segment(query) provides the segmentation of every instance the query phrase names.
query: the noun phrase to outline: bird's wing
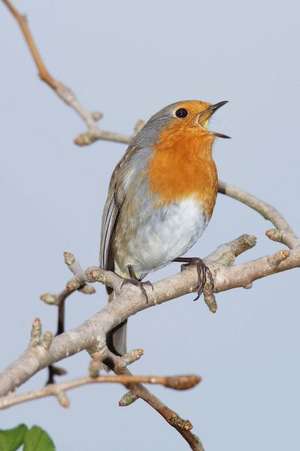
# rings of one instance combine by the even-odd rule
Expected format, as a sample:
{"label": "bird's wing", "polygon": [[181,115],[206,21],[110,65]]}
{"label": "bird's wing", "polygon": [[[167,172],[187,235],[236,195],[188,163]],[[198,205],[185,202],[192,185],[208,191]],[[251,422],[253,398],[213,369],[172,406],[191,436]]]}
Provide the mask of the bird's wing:
{"label": "bird's wing", "polygon": [[143,169],[147,163],[150,154],[150,150],[136,146],[129,146],[126,152],[114,170],[111,179],[109,187],[107,199],[103,210],[101,234],[100,251],[100,266],[105,269],[114,270],[114,264],[111,246],[113,236],[121,209],[125,199],[128,188],[131,182],[135,177],[139,171]]}

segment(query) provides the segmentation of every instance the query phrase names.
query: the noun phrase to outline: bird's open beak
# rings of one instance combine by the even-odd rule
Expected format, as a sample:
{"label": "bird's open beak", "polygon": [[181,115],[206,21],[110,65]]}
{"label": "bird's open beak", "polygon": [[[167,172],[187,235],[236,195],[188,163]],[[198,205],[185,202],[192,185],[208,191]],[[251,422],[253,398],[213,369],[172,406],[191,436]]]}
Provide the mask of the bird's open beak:
{"label": "bird's open beak", "polygon": [[[208,121],[211,117],[217,110],[229,102],[227,101],[222,101],[215,104],[211,105],[205,110],[201,112],[198,116],[198,123],[205,128],[206,128]],[[210,133],[217,137],[222,138],[228,139],[231,137],[230,136],[217,132],[210,131]]]}

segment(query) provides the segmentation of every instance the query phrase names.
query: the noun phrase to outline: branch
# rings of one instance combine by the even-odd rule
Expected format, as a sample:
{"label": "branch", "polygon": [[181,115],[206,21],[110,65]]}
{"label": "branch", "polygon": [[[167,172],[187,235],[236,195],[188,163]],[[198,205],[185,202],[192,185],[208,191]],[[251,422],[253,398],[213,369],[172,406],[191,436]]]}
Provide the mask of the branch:
{"label": "branch", "polygon": [[[182,419],[178,414],[163,403],[145,387],[139,382],[132,380],[128,384],[125,379],[123,384],[129,391],[123,395],[119,403],[120,406],[128,406],[138,399],[141,398],[155,410],[173,427],[180,433],[194,451],[204,451],[203,447],[198,437],[191,432],[193,425],[189,420]],[[98,377],[100,369],[103,363],[107,364],[117,375],[124,375],[128,377],[132,376],[127,366],[141,358],[143,351],[142,349],[136,349],[127,353],[121,357],[113,354],[106,346],[99,351],[91,353],[90,376]],[[188,379],[176,380],[172,381],[172,384],[181,389],[183,384],[190,384],[197,380],[188,376]]]}
{"label": "branch", "polygon": [[36,66],[40,79],[44,82],[70,107],[79,115],[86,125],[87,131],[77,137],[74,141],[77,144],[81,146],[90,144],[100,139],[103,140],[129,144],[131,138],[125,135],[103,130],[98,127],[97,122],[103,117],[102,113],[88,111],[78,100],[74,92],[67,86],[53,77],[48,70],[41,55],[30,30],[26,16],[22,15],[15,7],[10,0],[2,0],[17,22],[20,28],[26,43]]}
{"label": "branch", "polygon": [[64,261],[67,266],[74,276],[75,276],[72,283],[67,284],[61,292],[57,294],[50,293],[48,292],[41,295],[40,298],[42,301],[49,305],[55,305],[59,306],[61,304],[72,294],[77,290],[84,294],[94,294],[96,291],[94,287],[87,283],[84,277],[83,272],[84,272],[80,265],[76,260],[73,254],[69,252],[64,252]]}
{"label": "branch", "polygon": [[201,382],[201,378],[195,375],[173,376],[135,376],[126,374],[124,375],[111,375],[92,377],[88,376],[76,379],[68,382],[57,384],[51,384],[39,390],[29,392],[24,394],[18,395],[13,394],[0,399],[0,409],[4,409],[29,401],[51,396],[55,396],[63,407],[69,407],[70,404],[65,392],[79,387],[84,385],[104,383],[110,383],[127,385],[132,384],[142,383],[155,385],[159,385],[176,390],[186,390],[192,388]]}
{"label": "branch", "polygon": [[[139,383],[132,384],[123,384],[129,391],[122,398],[119,403],[120,406],[128,406],[133,402],[140,398],[142,399],[155,410],[174,428],[180,433],[190,446],[193,451],[205,451],[200,440],[196,435],[191,432],[193,425],[189,420],[182,419],[175,411],[171,409],[145,387]],[[130,372],[127,368],[128,360],[125,356],[120,357],[113,354],[107,349],[107,355],[109,356],[111,367],[116,374],[131,376]]]}
{"label": "branch", "polygon": [[[65,331],[65,300],[75,291],[71,289],[73,287],[65,287],[61,292],[57,294],[47,293],[42,294],[40,297],[41,300],[50,305],[56,305],[58,310],[57,319],[57,330],[55,336],[59,335]],[[64,262],[75,277],[78,282],[78,291],[85,294],[94,294],[96,291],[94,287],[88,284],[83,280],[81,278],[83,271],[80,265],[76,260],[73,254],[69,252],[64,252]],[[51,384],[55,383],[55,376],[61,376],[66,374],[66,370],[62,368],[52,365],[48,366],[48,376],[46,384]]]}
{"label": "branch", "polygon": [[178,431],[187,442],[190,446],[193,451],[204,451],[203,445],[200,440],[196,435],[191,432],[193,426],[189,420],[185,420],[181,418],[178,414],[167,406],[158,398],[150,392],[147,388],[140,385],[136,385],[132,386],[128,386],[133,393],[138,397],[142,399],[154,409],[174,428]]}
{"label": "branch", "polygon": [[300,240],[292,229],[291,227],[278,210],[269,204],[242,190],[223,181],[219,181],[219,193],[224,194],[237,200],[243,203],[256,211],[266,219],[272,222],[276,229],[276,231],[267,231],[266,234],[270,239],[286,244],[290,248],[294,248],[300,245]]}
{"label": "branch", "polygon": [[[122,286],[120,278],[112,272],[103,270],[97,267],[90,267],[83,273],[87,282],[92,283],[99,282],[114,288],[115,294],[114,300],[78,327],[54,338],[49,350],[30,348],[25,351],[22,356],[0,375],[0,396],[5,395],[26,381],[34,374],[47,366],[85,349],[106,347],[106,334],[112,329],[131,316],[141,311],[175,299],[197,290],[198,278],[196,269],[191,267],[182,272],[153,284],[153,290],[146,287],[149,302],[145,302],[145,297],[139,288],[128,284]],[[209,256],[207,262],[214,276],[215,286],[215,293],[239,287],[247,287],[256,280],[270,275],[300,266],[300,247],[290,250],[284,250],[262,258],[235,266],[231,265],[218,264],[214,258],[214,253]],[[250,237],[246,235],[243,239],[239,238],[226,244],[228,254],[238,254],[243,250],[245,240]],[[78,280],[74,278],[68,282],[67,286],[71,286],[75,289]],[[226,259],[223,252],[221,262]],[[217,248],[215,255],[221,251]]]}

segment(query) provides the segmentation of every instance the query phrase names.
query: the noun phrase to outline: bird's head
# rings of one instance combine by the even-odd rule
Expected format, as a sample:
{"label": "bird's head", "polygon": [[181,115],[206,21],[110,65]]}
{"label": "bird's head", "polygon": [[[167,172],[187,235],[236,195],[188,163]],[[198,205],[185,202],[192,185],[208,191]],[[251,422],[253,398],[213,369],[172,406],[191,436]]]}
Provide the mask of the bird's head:
{"label": "bird's head", "polygon": [[154,145],[159,139],[160,135],[167,130],[169,135],[180,135],[184,133],[196,135],[200,137],[207,138],[213,141],[216,137],[223,138],[231,138],[228,136],[218,132],[212,131],[208,129],[209,120],[218,109],[227,103],[227,101],[222,101],[215,104],[211,104],[203,101],[195,100],[188,100],[186,101],[180,101],[167,106],[151,117],[134,139],[134,143],[142,147],[146,147]]}

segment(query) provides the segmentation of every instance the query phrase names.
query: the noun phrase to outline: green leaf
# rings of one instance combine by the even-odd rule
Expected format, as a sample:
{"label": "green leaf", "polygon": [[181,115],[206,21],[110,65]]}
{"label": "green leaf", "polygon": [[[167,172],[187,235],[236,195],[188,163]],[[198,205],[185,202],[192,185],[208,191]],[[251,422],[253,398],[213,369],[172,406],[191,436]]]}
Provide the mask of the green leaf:
{"label": "green leaf", "polygon": [[21,424],[16,427],[11,429],[5,430],[0,430],[0,450],[3,451],[15,451],[23,444],[24,440],[25,433],[27,432],[27,426],[23,424]]}
{"label": "green leaf", "polygon": [[48,433],[38,426],[34,426],[29,430],[27,430],[24,441],[24,446],[23,451],[55,451],[55,446]]}

